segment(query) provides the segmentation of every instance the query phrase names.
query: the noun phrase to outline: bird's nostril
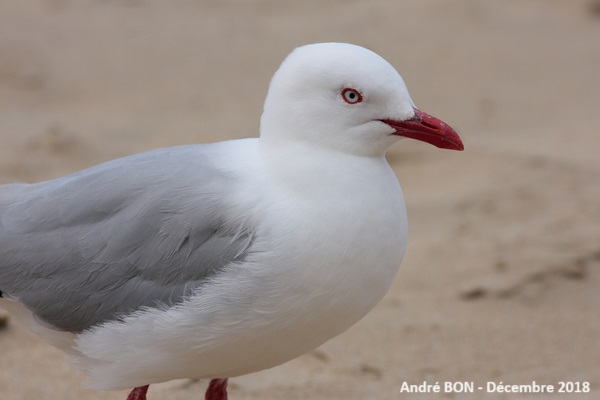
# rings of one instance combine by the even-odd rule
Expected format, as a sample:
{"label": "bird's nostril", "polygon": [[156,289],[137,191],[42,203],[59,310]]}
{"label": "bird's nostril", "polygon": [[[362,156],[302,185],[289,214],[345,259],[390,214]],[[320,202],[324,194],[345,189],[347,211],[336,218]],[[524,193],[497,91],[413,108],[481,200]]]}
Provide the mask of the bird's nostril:
{"label": "bird's nostril", "polygon": [[428,122],[429,121],[423,120],[421,122],[422,125],[426,126],[426,127],[434,130],[438,130],[439,128],[440,127],[436,125]]}

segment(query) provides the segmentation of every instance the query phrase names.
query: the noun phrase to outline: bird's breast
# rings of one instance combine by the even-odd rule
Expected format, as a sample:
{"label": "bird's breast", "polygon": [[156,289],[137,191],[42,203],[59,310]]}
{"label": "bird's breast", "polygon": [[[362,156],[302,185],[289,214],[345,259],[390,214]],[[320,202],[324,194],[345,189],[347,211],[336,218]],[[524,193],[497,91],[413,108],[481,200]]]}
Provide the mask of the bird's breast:
{"label": "bird's breast", "polygon": [[395,177],[363,186],[364,192],[339,185],[333,188],[300,195],[284,204],[286,224],[278,225],[274,230],[275,236],[288,238],[275,250],[277,263],[274,267],[279,272],[273,276],[282,276],[281,286],[285,291],[286,304],[279,306],[301,309],[297,311],[289,310],[288,315],[303,315],[303,324],[312,328],[304,330],[327,339],[342,332],[360,319],[380,301],[388,290],[401,262],[406,247],[407,225],[404,198]]}

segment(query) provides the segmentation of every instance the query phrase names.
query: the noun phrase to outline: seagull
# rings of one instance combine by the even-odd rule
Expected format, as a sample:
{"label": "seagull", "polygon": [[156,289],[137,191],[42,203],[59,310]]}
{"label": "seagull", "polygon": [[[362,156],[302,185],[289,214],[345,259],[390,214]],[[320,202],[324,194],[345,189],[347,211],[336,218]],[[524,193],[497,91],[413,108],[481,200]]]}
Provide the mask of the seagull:
{"label": "seagull", "polygon": [[228,379],[274,367],[312,350],[348,329],[367,314],[386,294],[404,256],[407,238],[407,217],[401,188],[384,154],[400,138],[413,138],[445,149],[464,150],[460,137],[449,125],[416,108],[400,75],[386,60],[366,48],[344,43],[317,43],[296,48],[284,61],[271,80],[260,123],[260,137],[159,149],[110,161],[61,178],[31,184],[19,183],[0,185],[0,305],[44,339],[63,350],[68,360],[86,374],[88,388],[102,390],[131,390],[127,400],[144,400],[150,384],[183,378],[209,379],[206,400],[226,400]]}

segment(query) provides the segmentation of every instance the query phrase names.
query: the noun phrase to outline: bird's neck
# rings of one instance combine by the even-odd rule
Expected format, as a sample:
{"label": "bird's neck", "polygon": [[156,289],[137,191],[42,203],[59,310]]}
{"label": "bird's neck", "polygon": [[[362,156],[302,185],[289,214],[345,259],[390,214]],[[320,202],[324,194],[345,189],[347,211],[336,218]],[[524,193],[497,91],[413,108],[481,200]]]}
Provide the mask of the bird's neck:
{"label": "bird's neck", "polygon": [[338,190],[346,186],[355,189],[361,186],[368,187],[370,182],[386,174],[390,169],[384,156],[368,157],[345,153],[301,142],[294,143],[290,142],[280,143],[273,141],[266,141],[260,144],[260,150],[262,154],[262,158],[266,164],[266,169],[279,184],[289,188],[296,192]]}

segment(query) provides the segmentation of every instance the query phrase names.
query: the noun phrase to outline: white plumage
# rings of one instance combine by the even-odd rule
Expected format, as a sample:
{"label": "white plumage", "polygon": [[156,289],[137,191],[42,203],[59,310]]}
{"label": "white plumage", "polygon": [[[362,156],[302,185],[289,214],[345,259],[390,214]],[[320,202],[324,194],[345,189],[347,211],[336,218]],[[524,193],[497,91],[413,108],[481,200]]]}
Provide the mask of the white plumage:
{"label": "white plumage", "polygon": [[[58,237],[77,222],[87,241],[70,248],[82,263],[65,272],[60,289],[64,291],[95,290],[91,277],[79,288],[68,276],[91,269],[81,254],[87,254],[102,274],[115,274],[114,285],[103,286],[97,304],[110,304],[120,287],[131,284],[131,289],[118,293],[119,300],[100,317],[81,308],[72,308],[73,319],[64,319],[60,310],[70,310],[65,293],[65,304],[57,311],[38,306],[39,300],[27,291],[39,273],[22,278],[0,259],[0,288],[5,295],[0,304],[33,311],[32,328],[67,352],[76,366],[86,372],[91,387],[99,389],[124,389],[180,378],[228,378],[276,366],[313,349],[349,328],[371,310],[388,291],[406,249],[407,225],[402,191],[384,156],[385,150],[402,136],[424,140],[441,147],[463,150],[454,130],[415,108],[403,81],[391,65],[370,50],[348,44],[330,43],[299,47],[284,62],[272,80],[261,121],[260,138],[168,149],[118,160],[63,179],[30,186],[1,197],[2,232],[8,239],[22,235],[31,242],[17,250],[0,248],[0,253],[16,259],[26,253],[47,255],[36,247],[49,238],[28,231],[32,221],[22,221],[10,212],[25,204],[39,204],[41,196],[61,198],[61,188],[66,185],[75,189],[92,179],[101,179],[103,191],[75,197],[87,224],[81,224],[82,216],[66,214],[51,230]],[[193,242],[195,228],[223,236],[226,244],[208,245],[212,237]],[[206,257],[217,260],[228,244],[239,249],[208,271],[203,265]],[[145,268],[144,253],[157,250],[162,263]],[[141,226],[137,237],[129,239],[120,226],[128,223]],[[137,180],[148,179],[148,186],[133,184],[134,189],[112,189],[118,180],[126,187]],[[130,273],[108,264],[122,262],[119,254],[125,254]],[[162,181],[171,185],[157,198],[152,197]],[[160,291],[168,283],[174,285],[171,298]],[[119,208],[97,216],[107,203]],[[124,237],[124,244],[110,242],[110,237]],[[150,281],[157,294],[141,288]],[[40,229],[50,224],[41,212]],[[177,263],[168,261],[188,251]],[[194,276],[189,283],[177,274]],[[52,276],[55,268],[41,271]]]}

